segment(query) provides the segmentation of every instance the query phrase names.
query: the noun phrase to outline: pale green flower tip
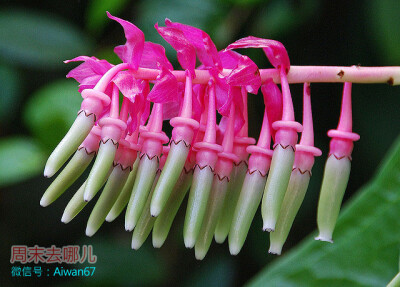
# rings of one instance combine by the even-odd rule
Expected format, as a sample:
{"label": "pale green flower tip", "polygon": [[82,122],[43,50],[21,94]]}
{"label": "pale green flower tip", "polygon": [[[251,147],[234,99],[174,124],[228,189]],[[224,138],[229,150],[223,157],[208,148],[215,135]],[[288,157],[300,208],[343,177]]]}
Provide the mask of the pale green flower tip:
{"label": "pale green flower tip", "polygon": [[267,219],[263,221],[263,231],[272,232],[276,231],[275,230],[276,222],[276,220],[271,219]]}
{"label": "pale green flower tip", "polygon": [[53,176],[57,171],[58,170],[54,169],[51,162],[47,161],[44,171],[44,177],[49,178]]}
{"label": "pale green flower tip", "polygon": [[155,236],[153,231],[152,241],[153,247],[156,248],[161,248],[165,241],[165,238],[163,238],[160,236]]}
{"label": "pale green flower tip", "polygon": [[115,213],[111,210],[108,214],[105,219],[107,222],[111,222],[115,220],[118,216],[119,215]]}
{"label": "pale green flower tip", "polygon": [[97,191],[92,190],[89,185],[89,189],[88,187],[85,188],[84,197],[85,198],[83,198],[85,202],[88,202],[92,200],[96,192]]}
{"label": "pale green flower tip", "polygon": [[40,204],[42,207],[46,207],[52,203],[49,199],[47,195],[46,197],[46,194],[44,194],[41,199],[40,202]]}
{"label": "pale green flower tip", "polygon": [[133,231],[133,230],[135,227],[136,223],[131,220],[125,220],[125,230],[129,232]]}
{"label": "pale green flower tip", "polygon": [[91,237],[96,233],[98,229],[93,227],[93,226],[88,224],[86,228],[86,236]]}
{"label": "pale green flower tip", "polygon": [[162,210],[161,206],[157,204],[153,204],[153,201],[150,207],[150,213],[152,217],[156,217],[160,214]]}
{"label": "pale green flower tip", "polygon": [[332,237],[332,233],[330,232],[326,232],[328,231],[322,232],[320,231],[319,235],[316,238],[315,236],[315,240],[322,241],[326,242],[333,243]]}
{"label": "pale green flower tip", "polygon": [[227,237],[227,234],[221,232],[221,233],[216,231],[214,235],[214,238],[217,243],[220,244],[224,243]]}
{"label": "pale green flower tip", "polygon": [[203,260],[205,257],[208,251],[208,248],[203,247],[205,246],[200,247],[199,248],[197,244],[195,247],[195,258],[198,260]]}
{"label": "pale green flower tip", "polygon": [[270,254],[281,255],[283,244],[280,242],[272,242],[271,240],[269,251],[268,251]]}
{"label": "pale green flower tip", "polygon": [[229,248],[230,254],[234,256],[238,255],[241,250],[243,245],[238,242],[235,240],[229,240]]}
{"label": "pale green flower tip", "polygon": [[139,238],[138,238],[134,235],[132,239],[131,246],[132,249],[137,250],[142,246],[144,242]]}
{"label": "pale green flower tip", "polygon": [[67,211],[64,211],[63,216],[62,214],[61,222],[66,224],[70,222],[73,218]]}
{"label": "pale green flower tip", "polygon": [[184,235],[184,243],[186,248],[191,249],[195,246],[196,240],[196,238],[192,235],[194,234],[188,234]]}

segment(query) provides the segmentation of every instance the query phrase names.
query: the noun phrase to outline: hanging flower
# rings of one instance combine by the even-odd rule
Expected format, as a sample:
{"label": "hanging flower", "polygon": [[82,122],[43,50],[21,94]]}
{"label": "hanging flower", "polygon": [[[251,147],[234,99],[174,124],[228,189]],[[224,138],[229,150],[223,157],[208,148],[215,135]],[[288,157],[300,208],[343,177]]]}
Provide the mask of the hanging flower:
{"label": "hanging flower", "polygon": [[[79,81],[79,90],[83,99],[77,118],[64,138],[49,157],[44,172],[45,177],[53,177],[73,153],[72,158],[45,192],[40,202],[41,206],[47,206],[61,196],[95,159],[90,174],[68,203],[62,216],[62,222],[68,223],[103,189],[87,221],[86,236],[93,236],[105,221],[111,222],[125,210],[125,230],[133,231],[131,245],[133,249],[139,249],[152,231],[153,246],[158,248],[163,245],[185,196],[189,193],[182,238],[186,247],[195,249],[195,257],[200,260],[206,256],[214,236],[220,244],[228,237],[230,254],[237,255],[243,246],[255,214],[261,202],[264,230],[272,231],[270,251],[279,255],[307,189],[315,156],[322,154],[314,145],[309,83],[304,84],[303,126],[296,122],[290,90],[290,62],[286,49],[280,42],[250,36],[232,43],[224,50],[218,51],[210,36],[200,29],[166,19],[164,27],[154,25],[159,34],[176,50],[178,60],[183,70],[174,70],[161,45],[145,41],[143,32],[133,24],[108,13],[109,18],[121,24],[126,38],[126,43],[113,49],[123,63],[114,65],[94,57],[81,56],[64,62],[83,62],[66,75]],[[329,156],[326,165],[318,209],[318,226],[320,233],[317,239],[331,241],[333,231],[349,176],[353,142],[360,137],[352,132],[350,83],[345,83],[340,121],[337,129],[327,132],[332,137]],[[257,142],[248,136],[248,93],[256,95],[261,88],[265,106],[261,131]],[[251,59],[231,50],[243,48],[262,48],[274,69],[261,70]],[[163,130],[165,120],[173,127],[170,140]],[[303,131],[299,144],[297,132]],[[202,64],[196,67],[197,60]]]}

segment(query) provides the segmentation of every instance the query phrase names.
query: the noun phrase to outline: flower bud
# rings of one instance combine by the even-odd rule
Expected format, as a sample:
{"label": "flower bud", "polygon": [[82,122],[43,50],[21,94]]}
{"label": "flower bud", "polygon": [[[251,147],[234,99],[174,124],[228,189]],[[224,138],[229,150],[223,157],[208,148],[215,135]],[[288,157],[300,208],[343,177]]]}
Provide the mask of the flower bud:
{"label": "flower bud", "polygon": [[[68,223],[86,206],[88,202],[83,199],[83,197],[87,180],[81,185],[81,186],[71,199],[67,205],[62,216],[61,221],[64,223]],[[111,167],[107,173],[107,175],[101,185],[102,186],[104,185],[108,177],[111,173],[112,172],[112,168]]]}
{"label": "flower bud", "polygon": [[135,180],[138,167],[140,159],[137,157],[134,164],[133,163],[132,169],[129,174],[128,178],[122,190],[114,204],[108,214],[105,221],[110,222],[116,219],[120,214],[126,206],[128,204],[132,191]]}
{"label": "flower bud", "polygon": [[102,192],[93,209],[87,222],[86,235],[90,237],[96,233],[103,223],[107,215],[111,209],[118,197],[123,187],[126,182],[129,175],[130,169],[122,169],[120,165],[116,165],[113,169]]}
{"label": "flower bud", "polygon": [[95,115],[93,114],[86,115],[85,111],[81,111],[78,115],[76,119],[70,129],[65,136],[57,146],[48,159],[44,171],[44,177],[51,177],[57,172],[84,140],[87,137],[95,122]]}
{"label": "flower bud", "polygon": [[167,237],[171,227],[174,219],[183,200],[189,189],[192,182],[193,175],[193,171],[190,167],[189,171],[183,170],[166,204],[163,210],[156,218],[153,229],[152,238],[153,246],[156,248],[160,248],[164,243]]}
{"label": "flower bud", "polygon": [[66,166],[47,189],[43,195],[40,201],[40,205],[44,207],[48,206],[53,202],[67,190],[76,180],[84,171],[93,159],[95,153],[87,153],[86,149],[83,148],[76,151],[74,155]]}

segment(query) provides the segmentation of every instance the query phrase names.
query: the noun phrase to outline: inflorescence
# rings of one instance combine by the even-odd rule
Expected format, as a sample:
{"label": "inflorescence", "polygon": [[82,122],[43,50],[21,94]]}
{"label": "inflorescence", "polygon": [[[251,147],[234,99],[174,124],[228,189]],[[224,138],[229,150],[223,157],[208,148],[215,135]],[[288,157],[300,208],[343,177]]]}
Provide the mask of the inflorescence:
{"label": "inflorescence", "polygon": [[[132,248],[139,249],[152,230],[153,247],[161,247],[166,239],[175,216],[187,192],[189,196],[183,232],[185,247],[195,249],[196,259],[204,259],[213,238],[220,244],[228,237],[230,253],[236,255],[241,250],[258,207],[261,203],[263,230],[270,232],[270,253],[280,254],[296,215],[304,198],[308,186],[315,157],[322,154],[314,145],[313,125],[309,82],[304,82],[303,109],[303,124],[296,122],[289,86],[288,74],[291,68],[287,51],[280,42],[250,36],[237,41],[219,52],[208,34],[197,28],[166,20],[165,27],[155,26],[160,35],[177,51],[177,58],[183,70],[177,72],[167,58],[163,46],[145,40],[143,32],[131,23],[108,14],[108,17],[122,24],[127,42],[114,50],[123,63],[117,65],[92,57],[82,56],[64,62],[84,62],[68,73],[67,77],[78,81],[83,101],[77,117],[71,128],[50,156],[45,167],[44,176],[51,177],[72,157],[43,195],[40,205],[47,206],[56,200],[84,171],[95,157],[93,166],[87,179],[68,203],[61,220],[65,223],[70,222],[105,185],[87,222],[86,235],[93,236],[105,221],[112,222],[125,209],[125,230],[133,231]],[[317,220],[319,232],[317,239],[332,242],[332,235],[349,177],[353,144],[360,137],[352,131],[351,82],[344,82],[341,114],[337,129],[328,131],[331,142],[320,195]],[[262,126],[258,140],[248,137],[247,94],[257,94],[260,88],[264,98],[265,108]],[[242,48],[262,48],[274,69],[260,70],[250,58],[232,50]],[[171,139],[162,130],[165,119],[173,127]],[[222,117],[217,123],[217,111]],[[124,98],[120,107],[120,93]],[[202,63],[196,68],[196,60]]]}

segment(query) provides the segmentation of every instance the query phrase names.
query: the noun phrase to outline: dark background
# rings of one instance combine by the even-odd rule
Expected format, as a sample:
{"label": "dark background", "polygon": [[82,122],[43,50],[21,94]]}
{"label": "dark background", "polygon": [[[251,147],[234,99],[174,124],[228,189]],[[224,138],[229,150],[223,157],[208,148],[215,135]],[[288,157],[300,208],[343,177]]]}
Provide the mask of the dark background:
{"label": "dark background", "polygon": [[[123,214],[112,224],[105,223],[92,239],[84,235],[86,222],[94,203],[90,203],[72,222],[66,225],[59,221],[68,201],[83,180],[74,185],[55,203],[46,208],[39,206],[39,200],[51,181],[41,175],[47,157],[72,123],[81,101],[77,92],[78,83],[64,77],[74,64],[65,65],[61,61],[81,55],[92,55],[118,64],[118,59],[112,52],[113,47],[126,42],[121,27],[106,17],[105,11],[134,23],[145,33],[146,40],[165,45],[169,60],[179,69],[175,53],[153,28],[156,21],[162,25],[165,18],[195,26],[208,32],[220,50],[239,38],[250,35],[278,40],[286,46],[292,65],[356,65],[369,66],[400,65],[400,5],[397,0],[345,1],[236,0],[202,1],[191,0],[109,1],[0,1],[0,229],[0,268],[1,286],[33,286],[37,279],[11,278],[10,245],[45,246],[58,246],[91,244],[98,259],[94,276],[86,279],[58,278],[56,286],[77,286],[83,283],[89,286],[241,286],[277,257],[268,254],[268,234],[261,231],[261,217],[258,211],[244,247],[238,256],[231,256],[226,243],[219,245],[214,242],[204,261],[196,261],[193,250],[185,250],[182,237],[184,208],[180,210],[165,245],[159,250],[153,248],[149,239],[138,252],[130,249],[131,234],[124,231]],[[377,85],[353,85],[353,130],[361,135],[361,140],[355,144],[352,171],[345,200],[370,179],[386,151],[399,133],[400,119],[400,88]],[[311,89],[315,128],[315,145],[323,150],[323,156],[316,160],[308,192],[284,248],[283,254],[316,229],[316,207],[329,141],[326,131],[336,127],[339,114],[342,84],[312,84]],[[263,105],[261,96],[249,96],[249,135],[257,138],[262,121]],[[292,85],[292,93],[297,120],[301,121],[302,85]],[[254,60],[260,68],[270,66],[260,50],[242,51]],[[41,286],[55,286],[54,278],[41,278]]]}

